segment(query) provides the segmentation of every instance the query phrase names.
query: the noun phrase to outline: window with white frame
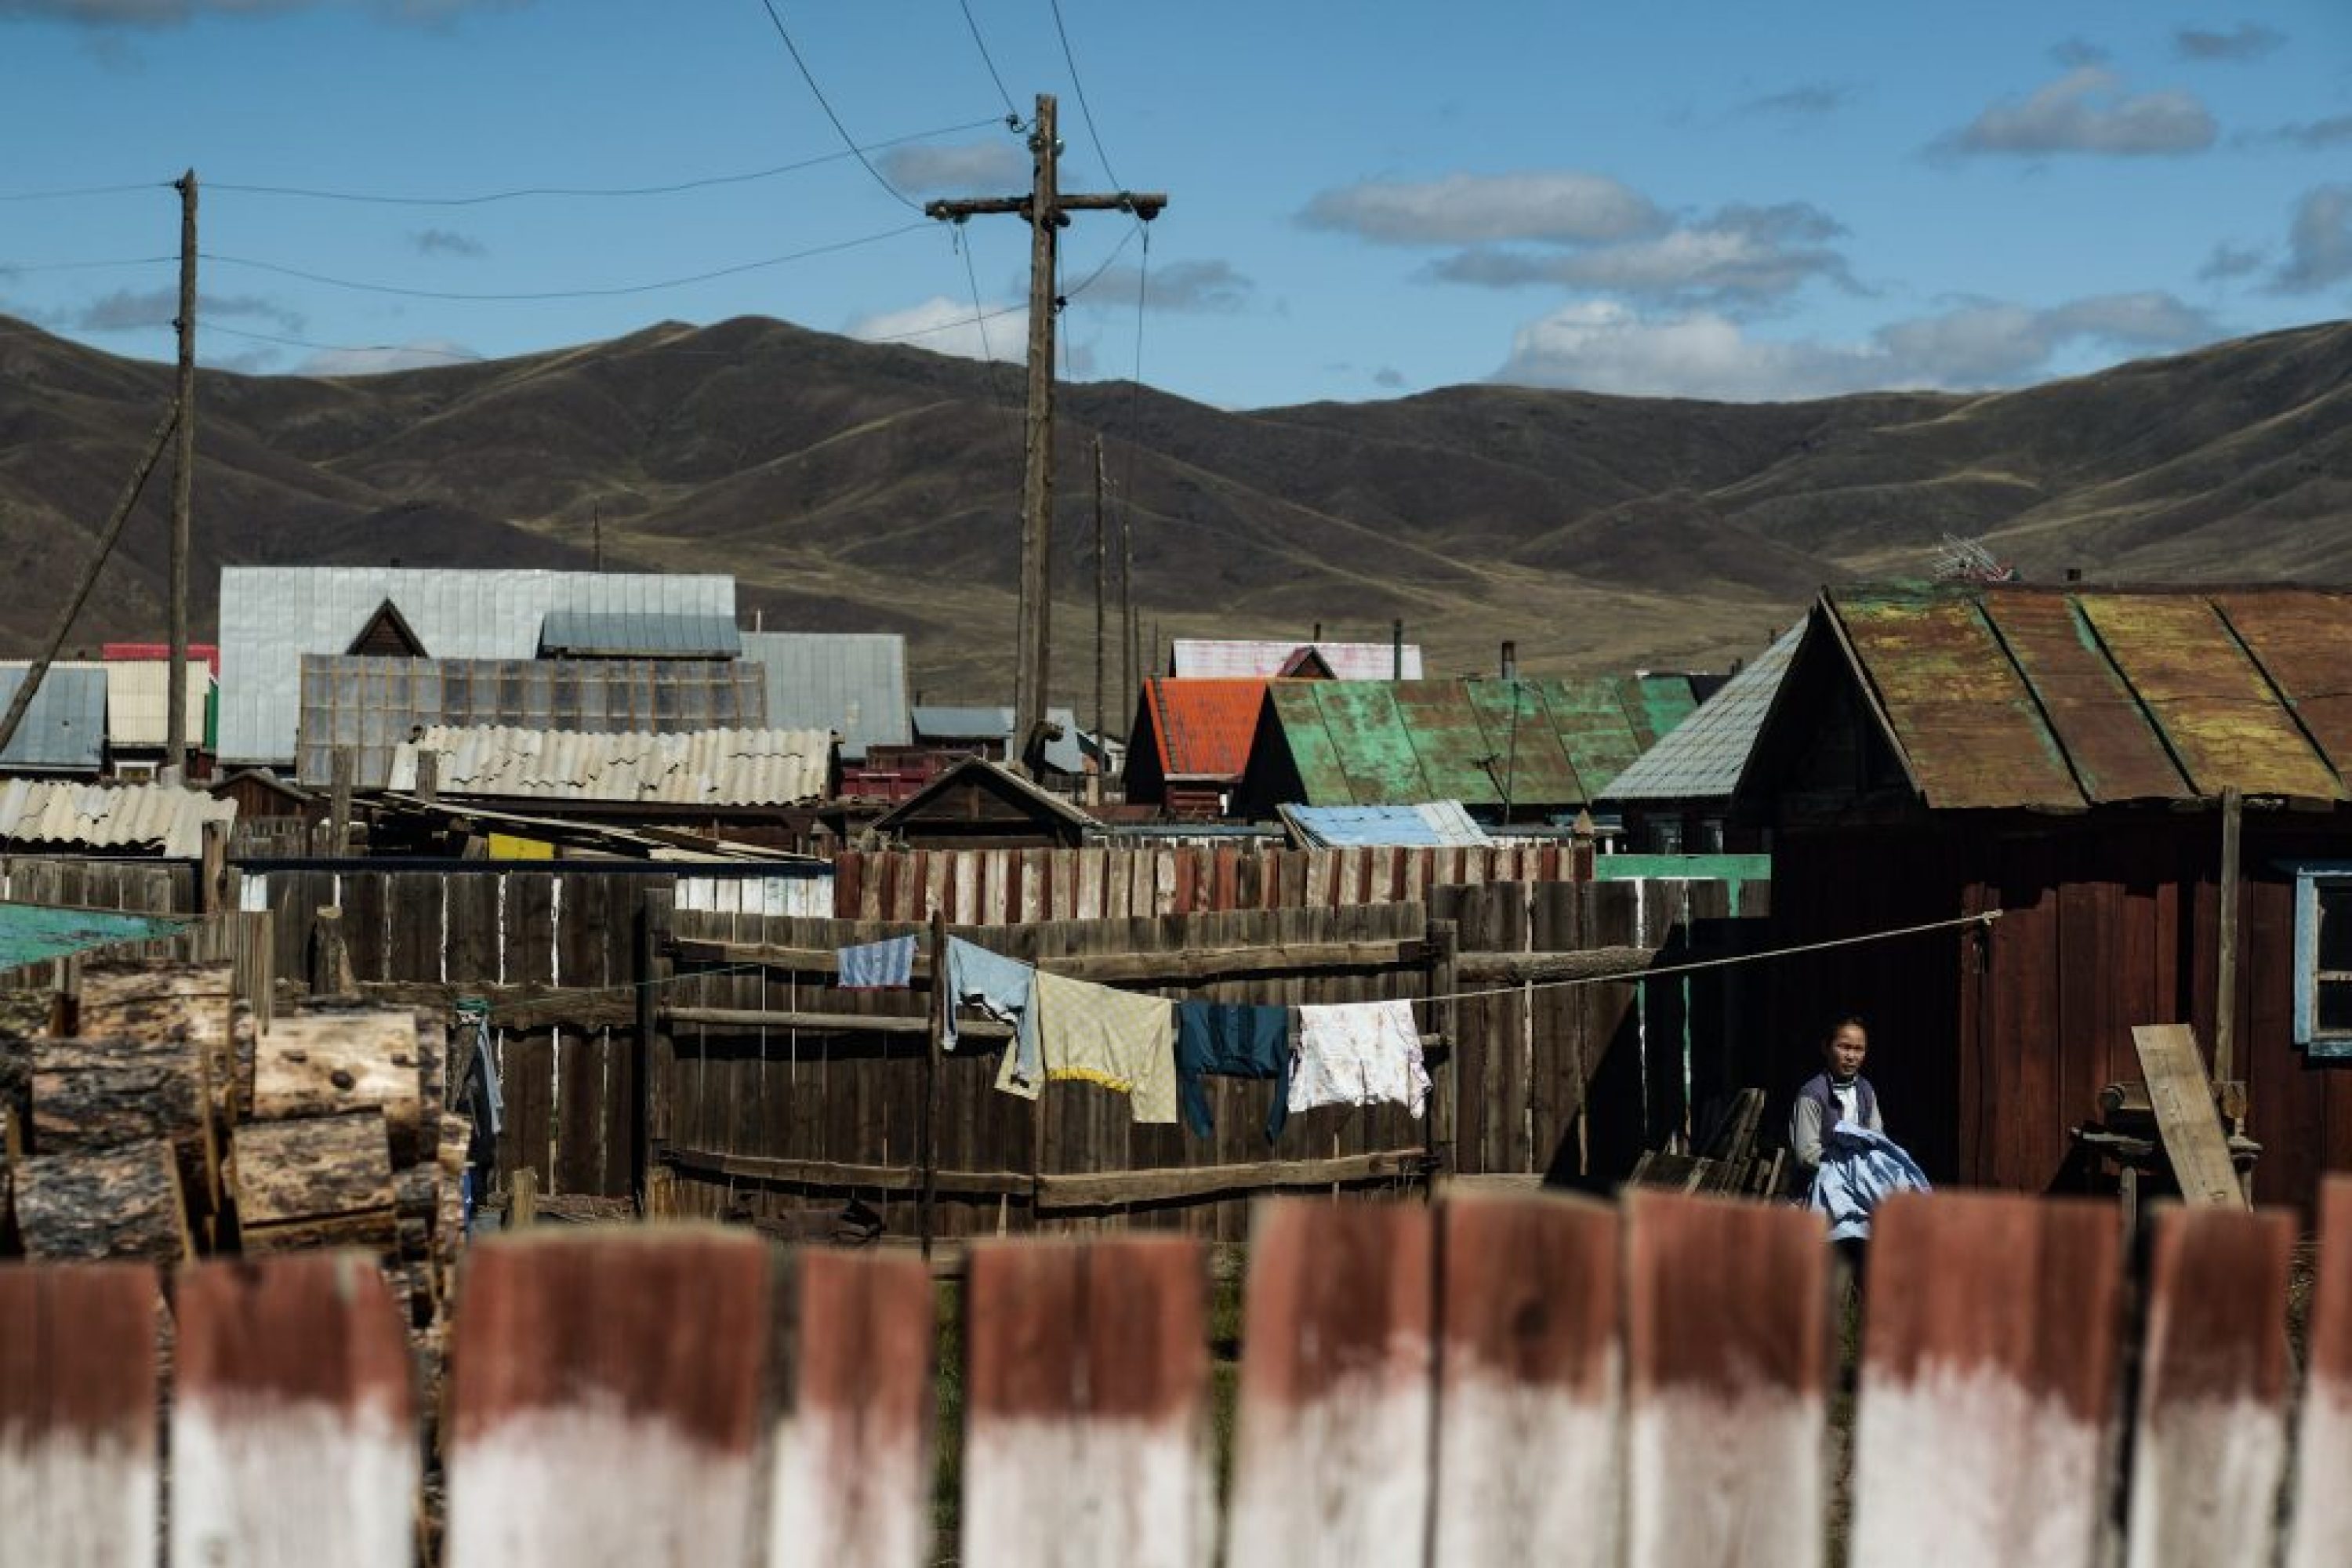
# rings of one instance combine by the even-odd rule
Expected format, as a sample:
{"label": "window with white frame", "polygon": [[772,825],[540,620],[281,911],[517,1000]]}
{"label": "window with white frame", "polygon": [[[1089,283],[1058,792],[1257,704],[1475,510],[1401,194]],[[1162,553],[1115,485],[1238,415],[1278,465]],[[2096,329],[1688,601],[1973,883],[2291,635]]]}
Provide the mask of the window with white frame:
{"label": "window with white frame", "polygon": [[2294,1013],[2295,1043],[2314,1057],[2352,1059],[2352,860],[2295,863],[2295,983]]}

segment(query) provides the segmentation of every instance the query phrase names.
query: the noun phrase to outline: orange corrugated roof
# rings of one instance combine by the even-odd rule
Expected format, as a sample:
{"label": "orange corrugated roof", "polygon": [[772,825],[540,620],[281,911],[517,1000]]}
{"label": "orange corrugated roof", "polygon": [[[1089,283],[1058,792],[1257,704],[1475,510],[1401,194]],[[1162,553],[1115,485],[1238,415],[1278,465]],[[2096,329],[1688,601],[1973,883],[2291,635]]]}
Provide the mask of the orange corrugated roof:
{"label": "orange corrugated roof", "polygon": [[1165,777],[1238,779],[1245,769],[1267,680],[1261,679],[1154,678],[1147,681],[1147,709],[1152,722],[1156,752]]}

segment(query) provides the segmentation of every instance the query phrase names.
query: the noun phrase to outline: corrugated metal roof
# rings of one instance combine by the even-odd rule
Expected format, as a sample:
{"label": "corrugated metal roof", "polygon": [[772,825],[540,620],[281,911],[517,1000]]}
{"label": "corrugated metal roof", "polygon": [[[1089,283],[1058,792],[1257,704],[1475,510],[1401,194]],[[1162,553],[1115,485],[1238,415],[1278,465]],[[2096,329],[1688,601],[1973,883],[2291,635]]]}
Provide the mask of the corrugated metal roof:
{"label": "corrugated metal roof", "polygon": [[2063,810],[2112,803],[2212,800],[2231,785],[2248,795],[2329,801],[2350,799],[2341,774],[2352,759],[2352,691],[2341,651],[2352,643],[2352,595],[2301,588],[2077,590],[2008,585],[1949,585],[1934,588],[1838,590],[1823,595],[1822,610],[1853,653],[1923,803],[1937,809],[2026,808]]}
{"label": "corrugated metal roof", "polygon": [[[919,705],[911,710],[914,733],[918,742],[943,742],[992,740],[1009,747],[1015,714],[1012,707]],[[1063,738],[1048,743],[1044,753],[1046,765],[1074,774],[1085,771],[1085,758],[1080,728],[1074,709],[1050,706],[1045,712],[1049,722],[1061,726]]]}
{"label": "corrugated metal roof", "polygon": [[388,789],[404,794],[415,790],[418,750],[438,752],[436,786],[443,796],[727,805],[792,805],[823,799],[830,793],[832,742],[829,731],[718,729],[679,733],[591,733],[493,727],[471,728],[430,727],[415,742],[398,745],[390,766]]}
{"label": "corrugated metal roof", "polygon": [[73,845],[83,848],[157,851],[169,858],[195,858],[202,853],[204,822],[234,822],[236,807],[233,798],[216,798],[203,791],[152,784],[125,785],[16,779],[0,784],[0,841]]}
{"label": "corrugated metal roof", "polygon": [[1713,799],[1731,796],[1806,626],[1801,620],[1792,626],[1609,784],[1601,792],[1604,801]]}
{"label": "corrugated metal roof", "polygon": [[436,658],[529,658],[534,654],[542,620],[553,609],[734,616],[734,583],[730,576],[611,574],[520,570],[492,571],[303,567],[223,567],[220,584],[221,707],[218,747],[224,763],[286,763],[295,758],[299,720],[300,658],[305,654],[341,655],[388,598]]}
{"label": "corrugated metal roof", "polygon": [[742,651],[741,635],[730,616],[627,611],[618,612],[561,608],[550,610],[541,620],[538,648],[541,657],[736,658]]}
{"label": "corrugated metal roof", "polygon": [[1631,679],[1606,678],[1583,681],[1536,679],[1405,682],[1287,681],[1273,683],[1268,697],[1308,805],[1407,805],[1448,798],[1476,805],[1552,808],[1582,805],[1643,747],[1657,716]]}
{"label": "corrugated metal roof", "polygon": [[1162,775],[1166,778],[1221,782],[1237,780],[1245,769],[1267,683],[1262,679],[1154,678],[1146,682],[1143,708]]}
{"label": "corrugated metal roof", "polygon": [[766,682],[768,723],[778,728],[826,727],[841,736],[843,759],[862,761],[869,745],[906,745],[912,736],[906,673],[906,642],[901,634],[753,633],[742,633],[742,658],[763,668]]}
{"label": "corrugated metal roof", "polygon": [[170,937],[190,922],[185,919],[19,903],[0,903],[0,972],[126,943],[146,942]]}
{"label": "corrugated metal roof", "polygon": [[1486,847],[1494,841],[1459,802],[1450,800],[1398,805],[1347,806],[1285,805],[1280,811],[1306,847]]}
{"label": "corrugated metal roof", "polygon": [[[104,765],[107,679],[103,667],[94,663],[59,662],[49,665],[21,723],[0,757],[0,769],[31,772],[98,773]],[[30,667],[26,661],[0,665],[0,714],[12,704]]]}
{"label": "corrugated metal roof", "polygon": [[765,728],[765,679],[758,668],[737,661],[597,659],[579,660],[465,660],[305,655],[302,660],[302,697],[297,779],[308,786],[331,784],[333,752],[341,745],[358,752],[357,788],[383,788],[396,746],[420,726],[490,727],[596,733],[680,733],[701,730]]}
{"label": "corrugated metal roof", "polygon": [[[1393,678],[1396,653],[1392,643],[1308,641],[1295,639],[1177,639],[1171,645],[1171,673],[1176,678],[1272,678],[1283,675],[1298,654],[1311,647],[1330,669],[1334,678],[1342,680],[1384,680]],[[1403,679],[1419,680],[1424,675],[1421,647],[1409,643],[1403,646]]]}
{"label": "corrugated metal roof", "polygon": [[[107,740],[118,748],[163,748],[168,742],[169,663],[162,661],[110,658],[104,663]],[[211,671],[204,662],[191,660],[184,668],[186,720],[192,740],[203,725],[205,707],[212,683]]]}

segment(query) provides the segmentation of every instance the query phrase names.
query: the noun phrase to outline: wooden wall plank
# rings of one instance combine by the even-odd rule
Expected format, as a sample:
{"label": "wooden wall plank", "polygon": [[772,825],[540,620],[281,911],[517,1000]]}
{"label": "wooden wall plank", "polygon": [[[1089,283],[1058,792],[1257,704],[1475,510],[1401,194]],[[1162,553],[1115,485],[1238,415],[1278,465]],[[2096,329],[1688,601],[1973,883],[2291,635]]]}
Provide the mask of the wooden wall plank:
{"label": "wooden wall plank", "polygon": [[789,1401],[774,1426],[766,1568],[918,1568],[930,1560],[931,1415],[936,1310],[929,1271],[912,1256],[866,1256],[811,1248],[797,1255],[793,1358]]}
{"label": "wooden wall plank", "polygon": [[2296,1445],[2297,1464],[2290,1539],[2284,1559],[2287,1568],[2335,1568],[2352,1560],[2352,1490],[2343,1481],[2352,1471],[2352,1177],[2336,1175],[2326,1181],[2320,1200],[2320,1250],[2307,1337],[2307,1381],[2301,1407]]}
{"label": "wooden wall plank", "polygon": [[1829,1250],[1819,1216],[1793,1207],[1637,1190],[1628,1203],[1628,1568],[1686,1568],[1738,1563],[1751,1568],[1816,1568],[1824,1559],[1827,1331],[1824,1274]]}
{"label": "wooden wall plank", "polygon": [[0,1265],[0,1539],[11,1568],[151,1568],[158,1560],[162,1497],[157,1422],[159,1290],[156,1272],[142,1264]]}
{"label": "wooden wall plank", "polygon": [[1432,1488],[1427,1456],[1432,1439],[1433,1223],[1429,1209],[1417,1205],[1276,1199],[1256,1209],[1246,1290],[1235,1461],[1223,1555],[1231,1568],[1321,1563],[1360,1568],[1418,1568],[1424,1559]]}
{"label": "wooden wall plank", "polygon": [[172,1415],[173,1501],[169,1549],[172,1568],[333,1563],[358,1568],[409,1568],[415,1559],[420,1465],[408,1345],[391,1291],[375,1259],[361,1252],[287,1256],[260,1263],[210,1262],[182,1272],[178,1292],[177,1387]]}
{"label": "wooden wall plank", "polygon": [[1439,1404],[1433,1561],[1442,1563],[1544,1563],[1564,1568],[1612,1568],[1618,1560],[1621,1484],[1620,1224],[1615,1207],[1562,1195],[1452,1197],[1441,1207]]}
{"label": "wooden wall plank", "polygon": [[1874,1215],[1870,1249],[1867,1332],[1855,1442],[1853,1562],[1914,1561],[1933,1542],[1933,1560],[1946,1568],[1999,1568],[2027,1563],[2056,1568],[2105,1562],[2103,1536],[2111,1494],[2107,1431],[2118,1371],[2116,1323],[2121,1281],[2120,1235],[2110,1205],[1992,1194],[1898,1194]]}
{"label": "wooden wall plank", "polygon": [[766,1248],[753,1237],[682,1226],[499,1238],[470,1251],[453,1344],[446,1568],[640,1568],[749,1562],[754,1542],[756,1422],[769,1343],[771,1289]]}
{"label": "wooden wall plank", "polygon": [[2168,1207],[2157,1216],[2128,1506],[2128,1568],[2189,1568],[2192,1564],[2271,1562],[2279,1485],[2286,1455],[2287,1346],[2283,1330],[2294,1219],[2286,1211]]}

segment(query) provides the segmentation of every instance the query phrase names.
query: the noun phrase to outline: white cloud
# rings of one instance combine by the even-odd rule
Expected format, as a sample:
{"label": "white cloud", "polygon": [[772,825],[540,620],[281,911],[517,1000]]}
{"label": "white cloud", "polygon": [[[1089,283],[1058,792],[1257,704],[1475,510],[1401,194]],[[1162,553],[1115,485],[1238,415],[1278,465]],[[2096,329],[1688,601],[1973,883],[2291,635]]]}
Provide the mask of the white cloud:
{"label": "white cloud", "polygon": [[2293,122],[2280,127],[2270,134],[2270,139],[2310,150],[2319,150],[2352,143],[2352,114],[2342,114],[2313,121]]}
{"label": "white cloud", "polygon": [[1736,115],[1773,117],[1791,121],[1816,119],[1827,116],[1851,105],[1855,96],[1854,89],[1845,85],[1827,82],[1807,84],[1745,101],[1733,111]]}
{"label": "white cloud", "polygon": [[2021,100],[2005,100],[1985,110],[1968,127],[1939,139],[1929,150],[1938,154],[1985,153],[2033,155],[2071,153],[2121,156],[2183,154],[2205,150],[2213,143],[2218,131],[2212,116],[2194,95],[2179,89],[2129,94],[2116,73],[2099,66],[2083,66]]}
{"label": "white cloud", "polygon": [[2071,68],[2105,63],[2111,58],[2111,52],[2105,47],[2078,36],[2073,36],[2053,46],[2050,51],[2051,58],[2061,66]]}
{"label": "white cloud", "polygon": [[989,303],[978,320],[971,303],[935,296],[909,308],[856,318],[844,329],[846,336],[865,342],[901,343],[954,356],[1020,363],[1026,358],[1027,309],[1022,304]]}
{"label": "white cloud", "polygon": [[2259,248],[2237,247],[2225,242],[2219,242],[2196,275],[2200,281],[2217,281],[2244,276],[2260,269],[2264,260],[2263,253]]}
{"label": "white cloud", "polygon": [[2220,335],[2210,319],[2163,293],[2087,297],[2042,310],[1996,301],[1969,301],[1937,315],[1890,323],[1858,343],[1761,339],[1731,318],[1711,310],[1648,318],[1615,302],[1590,301],[1566,307],[1521,329],[1496,381],[1624,395],[1738,401],[1789,401],[1884,388],[1969,390],[2013,384],[2045,372],[2059,350],[2082,343],[2130,352],[2178,349]]}
{"label": "white cloud", "polygon": [[1255,295],[1255,282],[1221,258],[1171,263],[1151,269],[1148,275],[1136,267],[1120,266],[1106,268],[1081,298],[1087,305],[1131,309],[1141,282],[1148,309],[1173,313],[1202,314],[1231,314],[1244,310]]}
{"label": "white cloud", "polygon": [[894,185],[910,192],[994,195],[1028,189],[1033,171],[1030,156],[1013,142],[999,141],[959,146],[899,146],[883,151],[876,160],[881,174]]}
{"label": "white cloud", "polygon": [[1844,257],[1825,242],[1845,232],[1837,221],[1810,204],[1791,203],[1770,206],[1732,205],[1665,232],[1566,254],[1538,254],[1495,248],[1471,249],[1434,265],[1431,273],[1441,279],[1495,287],[1548,284],[1618,293],[1654,302],[1714,303],[1750,302],[1784,298],[1816,278],[1854,287]]}
{"label": "white cloud", "polygon": [[1458,174],[1420,184],[1370,182],[1318,194],[1301,215],[1307,226],[1348,232],[1377,242],[1405,245],[1473,245],[1514,241],[1588,244],[1622,240],[1663,227],[1664,217],[1646,197],[1616,181],[1601,175],[1562,171],[1486,176]]}
{"label": "white cloud", "polygon": [[411,243],[418,253],[424,255],[446,255],[466,258],[478,258],[488,254],[488,247],[479,239],[458,231],[433,227],[411,234]]}
{"label": "white cloud", "polygon": [[311,377],[359,376],[481,361],[481,354],[446,339],[419,339],[407,343],[321,350],[302,362],[293,374]]}
{"label": "white cloud", "polygon": [[2205,61],[2242,61],[2255,59],[2274,52],[2287,42],[2285,36],[2259,23],[2242,22],[2227,33],[2200,28],[2182,28],[2175,33],[2175,51],[2183,58]]}
{"label": "white cloud", "polygon": [[[178,315],[178,293],[173,288],[142,291],[115,290],[67,313],[64,318],[71,330],[94,332],[132,331],[173,326]],[[206,318],[248,319],[271,322],[288,331],[300,332],[305,321],[301,313],[263,297],[218,295],[199,291],[197,298],[198,336]]]}
{"label": "white cloud", "polygon": [[2313,292],[2352,278],[2352,184],[2328,184],[2311,189],[2299,199],[2288,232],[2288,256],[2273,280],[2274,290],[2286,293]]}

